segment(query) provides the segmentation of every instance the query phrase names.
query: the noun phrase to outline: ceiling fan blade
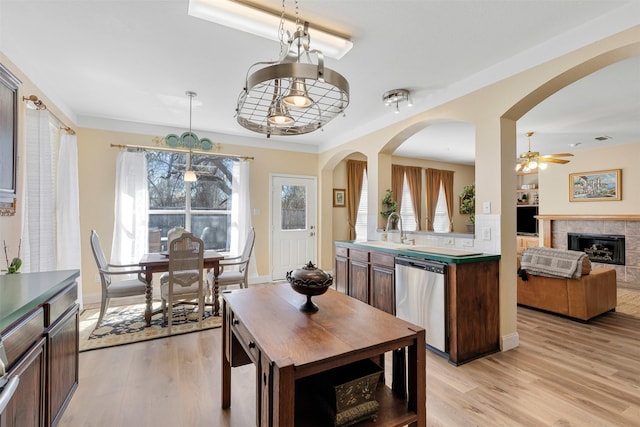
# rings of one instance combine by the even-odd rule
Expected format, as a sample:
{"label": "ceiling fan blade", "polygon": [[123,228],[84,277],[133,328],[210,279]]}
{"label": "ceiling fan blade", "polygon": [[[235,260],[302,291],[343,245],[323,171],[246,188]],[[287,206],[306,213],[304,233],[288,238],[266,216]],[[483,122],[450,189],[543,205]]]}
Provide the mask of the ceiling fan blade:
{"label": "ceiling fan blade", "polygon": [[556,157],[569,157],[574,156],[573,154],[569,153],[556,153],[552,154],[547,154],[540,156],[545,158]]}
{"label": "ceiling fan blade", "polygon": [[540,157],[538,161],[541,162],[550,163],[565,164],[571,162],[568,160],[560,159],[544,157]]}

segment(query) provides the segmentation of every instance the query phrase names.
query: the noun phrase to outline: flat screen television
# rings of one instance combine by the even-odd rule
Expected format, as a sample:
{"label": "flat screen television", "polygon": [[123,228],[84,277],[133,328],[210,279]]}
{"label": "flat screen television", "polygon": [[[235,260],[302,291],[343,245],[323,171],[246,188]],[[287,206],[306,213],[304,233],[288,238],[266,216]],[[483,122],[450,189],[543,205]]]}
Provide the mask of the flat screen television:
{"label": "flat screen television", "polygon": [[535,217],[538,213],[538,206],[517,206],[517,234],[524,235],[538,235],[538,221]]}

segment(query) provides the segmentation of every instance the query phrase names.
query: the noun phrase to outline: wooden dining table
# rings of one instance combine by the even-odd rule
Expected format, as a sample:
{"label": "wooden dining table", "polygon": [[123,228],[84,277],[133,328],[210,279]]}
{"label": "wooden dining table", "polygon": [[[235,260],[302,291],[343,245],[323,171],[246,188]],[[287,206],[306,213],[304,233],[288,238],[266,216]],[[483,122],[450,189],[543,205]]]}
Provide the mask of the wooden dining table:
{"label": "wooden dining table", "polygon": [[[145,253],[138,264],[145,270],[145,277],[146,287],[145,300],[146,304],[145,311],[145,319],[147,326],[151,326],[151,318],[153,314],[152,305],[152,300],[153,286],[152,282],[154,273],[165,272],[169,270],[169,257],[167,252]],[[218,277],[220,273],[220,261],[224,259],[222,254],[214,250],[205,250],[203,256],[204,260],[204,268],[213,272],[212,296],[213,310],[213,316],[219,316],[220,309]]]}

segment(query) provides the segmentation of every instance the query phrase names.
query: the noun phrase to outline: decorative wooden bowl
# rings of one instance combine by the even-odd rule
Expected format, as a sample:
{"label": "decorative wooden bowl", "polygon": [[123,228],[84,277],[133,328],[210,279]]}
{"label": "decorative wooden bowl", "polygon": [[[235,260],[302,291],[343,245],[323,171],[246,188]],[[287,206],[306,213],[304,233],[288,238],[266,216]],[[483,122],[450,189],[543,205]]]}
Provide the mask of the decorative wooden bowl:
{"label": "decorative wooden bowl", "polygon": [[331,275],[315,267],[315,265],[310,261],[304,267],[288,272],[286,275],[287,280],[295,291],[307,297],[306,302],[300,306],[300,310],[304,312],[316,312],[320,309],[316,304],[312,302],[311,297],[324,294],[333,283],[333,279]]}

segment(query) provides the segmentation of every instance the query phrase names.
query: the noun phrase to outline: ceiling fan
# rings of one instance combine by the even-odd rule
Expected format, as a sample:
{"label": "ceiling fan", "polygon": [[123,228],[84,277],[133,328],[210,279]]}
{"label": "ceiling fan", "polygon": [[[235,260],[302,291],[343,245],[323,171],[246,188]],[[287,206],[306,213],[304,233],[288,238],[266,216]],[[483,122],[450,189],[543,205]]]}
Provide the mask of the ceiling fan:
{"label": "ceiling fan", "polygon": [[558,157],[563,157],[574,156],[570,153],[561,153],[542,155],[538,152],[532,152],[530,139],[534,132],[527,132],[526,134],[528,138],[528,151],[519,155],[519,163],[515,166],[516,171],[530,172],[539,168],[545,170],[548,163],[566,164],[570,160],[561,159]]}

